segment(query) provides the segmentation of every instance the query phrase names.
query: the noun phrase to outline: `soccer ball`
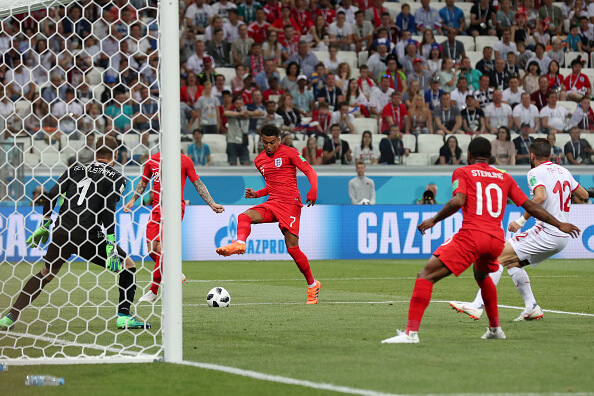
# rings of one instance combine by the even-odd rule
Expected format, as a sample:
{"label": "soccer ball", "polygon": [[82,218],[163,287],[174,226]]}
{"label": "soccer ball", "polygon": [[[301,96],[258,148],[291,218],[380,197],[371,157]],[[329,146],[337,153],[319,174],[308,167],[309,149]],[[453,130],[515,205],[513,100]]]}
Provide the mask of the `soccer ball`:
{"label": "soccer ball", "polygon": [[221,287],[215,287],[208,292],[206,300],[209,307],[228,307],[230,303],[230,295],[227,290]]}

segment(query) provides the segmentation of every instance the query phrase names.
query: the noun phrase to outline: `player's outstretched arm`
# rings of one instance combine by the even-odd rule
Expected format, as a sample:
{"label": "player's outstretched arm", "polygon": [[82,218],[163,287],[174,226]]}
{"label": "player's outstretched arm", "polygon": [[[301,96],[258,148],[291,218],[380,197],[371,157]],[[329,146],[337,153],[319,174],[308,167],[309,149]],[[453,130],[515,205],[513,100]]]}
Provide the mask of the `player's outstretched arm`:
{"label": "player's outstretched arm", "polygon": [[578,198],[583,201],[585,201],[589,199],[589,194],[587,190],[580,185],[572,192]]}
{"label": "player's outstretched arm", "polygon": [[[516,220],[510,223],[508,227],[508,231],[516,233],[515,232],[519,231],[532,216],[528,212],[524,212],[522,216]],[[534,191],[534,196],[532,201],[540,205],[542,205],[546,201],[547,197],[546,190],[544,186],[538,186]]]}
{"label": "player's outstretched arm", "polygon": [[202,198],[205,202],[214,212],[219,213],[224,212],[224,208],[222,205],[215,203],[209,192],[207,188],[201,180],[197,178],[193,183],[197,191]]}
{"label": "player's outstretched arm", "polygon": [[522,207],[533,216],[538,219],[552,225],[556,227],[563,232],[569,234],[574,238],[578,236],[581,230],[572,224],[570,223],[563,223],[558,220],[547,211],[540,205],[530,200],[526,200]]}
{"label": "player's outstretched arm", "polygon": [[302,156],[298,155],[294,160],[295,166],[301,170],[306,176],[310,184],[310,189],[306,196],[306,202],[308,207],[315,205],[317,199],[318,183],[318,179],[317,174],[313,168]]}
{"label": "player's outstretched arm", "polygon": [[125,204],[123,208],[124,212],[129,213],[135,202],[144,192],[145,191],[148,184],[148,183],[143,180],[141,180],[137,185],[134,191],[133,197]]}
{"label": "player's outstretched arm", "polygon": [[429,219],[425,220],[418,225],[418,230],[424,235],[426,230],[431,228],[440,221],[441,221],[457,212],[464,204],[466,200],[466,195],[462,193],[458,193],[453,197],[451,198],[437,214],[433,217]]}

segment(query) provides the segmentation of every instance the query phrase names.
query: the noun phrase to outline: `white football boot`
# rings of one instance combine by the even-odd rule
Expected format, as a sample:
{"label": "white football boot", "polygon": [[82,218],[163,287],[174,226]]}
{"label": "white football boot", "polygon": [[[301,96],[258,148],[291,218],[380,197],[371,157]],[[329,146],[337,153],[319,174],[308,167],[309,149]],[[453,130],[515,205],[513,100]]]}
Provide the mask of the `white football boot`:
{"label": "white football boot", "polygon": [[505,334],[501,329],[501,327],[494,327],[490,328],[488,327],[486,333],[480,338],[483,339],[506,339],[506,335]]}
{"label": "white football boot", "polygon": [[471,319],[475,320],[479,320],[482,315],[484,310],[481,308],[475,308],[469,304],[460,302],[450,301],[449,304],[453,309],[460,313],[463,313],[469,315]]}
{"label": "white football boot", "polygon": [[542,319],[544,315],[542,309],[537,305],[535,305],[535,307],[530,309],[528,308],[523,310],[522,313],[513,321],[527,321],[538,320]]}
{"label": "white football boot", "polygon": [[420,340],[418,336],[418,332],[412,332],[412,331],[407,334],[406,333],[399,330],[397,330],[397,336],[392,337],[384,340],[382,340],[382,343],[390,344],[407,343],[420,343]]}
{"label": "white football boot", "polygon": [[150,289],[147,293],[138,300],[139,304],[141,302],[147,302],[151,303],[155,301],[158,297],[158,295],[153,293]]}

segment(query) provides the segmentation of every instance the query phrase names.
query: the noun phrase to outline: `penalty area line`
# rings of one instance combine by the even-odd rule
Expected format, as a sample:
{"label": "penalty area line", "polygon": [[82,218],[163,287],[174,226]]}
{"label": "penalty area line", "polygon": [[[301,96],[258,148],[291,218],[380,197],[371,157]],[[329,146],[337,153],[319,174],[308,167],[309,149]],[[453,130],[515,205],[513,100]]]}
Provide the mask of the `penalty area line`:
{"label": "penalty area line", "polygon": [[368,396],[400,396],[392,393],[385,393],[371,390],[354,388],[326,383],[322,383],[269,374],[227,366],[207,363],[184,361],[183,360],[180,364],[204,369],[218,371],[264,381],[280,383],[290,385],[295,385],[315,389],[331,391],[348,394]]}

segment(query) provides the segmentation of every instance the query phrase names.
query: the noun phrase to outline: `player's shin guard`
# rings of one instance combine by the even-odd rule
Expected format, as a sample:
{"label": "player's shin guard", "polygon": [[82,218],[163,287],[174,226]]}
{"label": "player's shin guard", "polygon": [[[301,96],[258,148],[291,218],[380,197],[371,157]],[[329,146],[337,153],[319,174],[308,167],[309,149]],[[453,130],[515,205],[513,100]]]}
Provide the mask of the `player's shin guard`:
{"label": "player's shin guard", "polygon": [[529,276],[528,275],[524,268],[515,267],[508,269],[508,273],[511,277],[517,289],[525,303],[525,307],[530,309],[534,308],[537,304],[531,288]]}
{"label": "player's shin guard", "polygon": [[491,277],[487,277],[481,281],[476,281],[481,289],[482,297],[484,302],[485,310],[487,314],[489,321],[489,325],[491,328],[496,327],[500,327],[498,312],[496,287]]}
{"label": "player's shin guard", "polygon": [[408,320],[406,331],[407,335],[411,331],[418,332],[424,313],[430,302],[433,288],[433,283],[425,279],[420,278],[416,280],[409,307]]}
{"label": "player's shin guard", "polygon": [[245,243],[251,232],[251,218],[243,213],[238,216],[237,235],[237,240]]}
{"label": "player's shin guard", "polygon": [[21,292],[14,305],[10,312],[12,314],[13,320],[17,320],[21,311],[25,309],[29,305],[38,297],[44,287],[53,279],[53,275],[44,276],[39,272],[28,280]]}
{"label": "player's shin guard", "polygon": [[296,264],[301,272],[305,277],[308,285],[312,285],[315,281],[311,271],[309,262],[305,254],[300,250],[299,246],[295,246],[287,249],[288,252],[294,260]]}
{"label": "player's shin guard", "polygon": [[126,268],[121,271],[119,277],[119,300],[118,313],[125,315],[130,315],[130,308],[131,304],[134,300],[135,293],[136,289],[135,277],[136,267],[132,268]]}
{"label": "player's shin guard", "polygon": [[162,279],[161,256],[162,258],[161,253],[156,253],[154,252],[149,255],[155,262],[154,270],[152,274],[152,281],[150,289],[153,294],[158,294],[159,287]]}

